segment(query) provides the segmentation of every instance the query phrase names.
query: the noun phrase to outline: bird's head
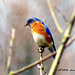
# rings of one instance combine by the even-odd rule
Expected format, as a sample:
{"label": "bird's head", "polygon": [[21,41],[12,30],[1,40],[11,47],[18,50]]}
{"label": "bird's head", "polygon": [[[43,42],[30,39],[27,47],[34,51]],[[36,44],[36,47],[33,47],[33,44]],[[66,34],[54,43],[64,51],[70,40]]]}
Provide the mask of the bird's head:
{"label": "bird's head", "polygon": [[40,19],[33,17],[27,20],[27,24],[24,26],[29,26],[35,22],[38,21],[38,22],[42,22]]}

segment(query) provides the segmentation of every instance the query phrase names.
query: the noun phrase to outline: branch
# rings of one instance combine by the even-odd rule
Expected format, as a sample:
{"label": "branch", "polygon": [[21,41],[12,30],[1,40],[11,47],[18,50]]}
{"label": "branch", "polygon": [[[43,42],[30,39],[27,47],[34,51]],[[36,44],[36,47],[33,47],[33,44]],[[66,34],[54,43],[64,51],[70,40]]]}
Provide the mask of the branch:
{"label": "branch", "polygon": [[41,62],[42,62],[50,58],[57,53],[55,52],[51,54],[46,56],[40,60],[37,61],[25,67],[24,67],[17,71],[10,71],[9,75],[14,75],[22,73],[22,72],[35,66]]}
{"label": "branch", "polygon": [[52,8],[50,0],[47,0],[50,11],[52,16],[57,28],[60,33],[63,33],[63,31],[58,22],[54,12]]}
{"label": "branch", "polygon": [[[45,75],[44,69],[43,62],[40,62],[40,64],[36,66],[38,67],[40,71],[40,75]],[[44,48],[40,47],[39,47],[39,51],[38,51],[40,56],[40,60],[44,59],[43,58],[43,56]]]}
{"label": "branch", "polygon": [[65,48],[66,47],[70,45],[74,42],[75,38],[75,35],[65,44]]}
{"label": "branch", "polygon": [[9,54],[7,64],[8,75],[10,71],[11,60],[12,50],[13,43],[15,36],[15,29],[13,27],[12,30],[10,42]]}
{"label": "branch", "polygon": [[67,25],[68,21],[69,22],[65,15],[57,8],[55,4],[51,5],[61,14]]}
{"label": "branch", "polygon": [[64,32],[64,37],[62,41],[62,43],[58,49],[56,57],[53,63],[50,71],[49,70],[49,75],[53,75],[55,72],[55,70],[58,64],[59,59],[62,53],[64,48],[65,48],[65,45],[70,37],[70,35],[72,28],[74,24],[75,18],[75,11],[74,11],[69,25],[65,33]]}

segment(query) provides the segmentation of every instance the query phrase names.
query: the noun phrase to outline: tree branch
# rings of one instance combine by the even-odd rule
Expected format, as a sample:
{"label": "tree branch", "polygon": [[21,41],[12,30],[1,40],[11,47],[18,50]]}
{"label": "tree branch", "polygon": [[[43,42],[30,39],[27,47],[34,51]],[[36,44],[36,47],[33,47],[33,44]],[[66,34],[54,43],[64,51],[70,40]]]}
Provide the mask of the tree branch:
{"label": "tree branch", "polygon": [[66,47],[70,45],[74,42],[75,38],[75,34],[65,45],[64,47]]}
{"label": "tree branch", "polygon": [[41,62],[42,62],[50,58],[57,53],[55,52],[51,54],[46,56],[40,60],[37,61],[29,65],[24,67],[17,71],[10,71],[9,75],[14,75],[22,73],[22,72],[35,66]]}
{"label": "tree branch", "polygon": [[67,24],[69,22],[65,15],[57,8],[55,4],[52,4],[52,5],[62,16],[66,23]]}
{"label": "tree branch", "polygon": [[63,33],[63,31],[58,22],[54,12],[52,8],[50,0],[47,0],[50,11],[52,16],[57,28],[60,33]]}
{"label": "tree branch", "polygon": [[12,52],[12,50],[13,43],[15,36],[15,29],[13,27],[12,30],[10,42],[9,54],[7,64],[8,75],[10,71],[11,60]]}
{"label": "tree branch", "polygon": [[[40,75],[45,75],[44,69],[43,62],[40,62],[40,64],[36,66],[38,67],[40,71]],[[39,51],[40,59],[41,61],[43,59],[43,55],[44,49],[45,48],[39,47]]]}
{"label": "tree branch", "polygon": [[57,67],[59,59],[65,47],[65,45],[70,37],[70,35],[72,28],[74,24],[75,18],[75,11],[74,11],[69,25],[65,33],[64,32],[64,37],[62,41],[62,44],[59,46],[56,57],[49,72],[49,75],[54,75],[56,67]]}

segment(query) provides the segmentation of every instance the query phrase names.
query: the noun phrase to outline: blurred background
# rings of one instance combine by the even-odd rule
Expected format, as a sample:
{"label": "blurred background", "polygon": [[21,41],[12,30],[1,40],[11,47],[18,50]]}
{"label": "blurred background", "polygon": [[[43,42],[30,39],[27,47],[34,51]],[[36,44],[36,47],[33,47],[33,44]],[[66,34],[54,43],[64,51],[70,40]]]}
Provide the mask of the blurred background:
{"label": "blurred background", "polygon": [[[15,38],[13,46],[11,65],[11,70],[19,70],[19,69],[32,63],[39,59],[38,47],[34,41],[32,37],[31,31],[30,27],[24,27],[24,26],[26,23],[27,19],[32,17],[36,17],[42,20],[49,28],[53,36],[57,50],[61,42],[61,41],[63,37],[63,33],[61,34],[58,30],[54,22],[50,12],[48,4],[46,0],[0,0],[0,75],[8,75],[7,70],[7,62],[9,51],[9,46],[10,48],[9,41],[10,41],[12,28],[14,27],[16,31],[15,36]],[[70,71],[71,69],[75,70],[75,40],[70,46],[65,49],[60,61],[60,63],[58,67],[58,70],[56,71],[56,75],[75,75],[75,71]],[[51,0],[51,3],[55,5],[64,15],[68,21],[69,22],[73,11],[75,7],[75,0]],[[62,16],[61,13],[58,12],[57,9],[54,9],[54,11],[59,22],[60,26],[64,31],[66,30],[68,26]],[[39,75],[39,71],[37,67],[37,66],[34,67],[18,75]],[[44,62],[45,71],[48,72],[52,64],[53,60],[53,58],[50,58]],[[71,31],[71,36],[74,36],[75,34],[75,27],[74,25],[72,32]],[[49,51],[46,49],[45,48],[44,56],[49,54]],[[60,69],[68,69],[68,71],[57,71]]]}

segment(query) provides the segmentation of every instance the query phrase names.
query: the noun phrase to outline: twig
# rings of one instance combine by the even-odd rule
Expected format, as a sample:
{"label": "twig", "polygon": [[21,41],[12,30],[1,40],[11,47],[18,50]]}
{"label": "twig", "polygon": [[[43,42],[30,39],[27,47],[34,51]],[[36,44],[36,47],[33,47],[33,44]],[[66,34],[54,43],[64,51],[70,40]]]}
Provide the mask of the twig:
{"label": "twig", "polygon": [[9,54],[7,64],[8,75],[10,71],[11,60],[12,50],[13,43],[15,36],[15,29],[13,27],[12,30],[10,42]]}
{"label": "twig", "polygon": [[75,35],[65,44],[65,48],[66,47],[70,45],[74,42],[75,38]]}
{"label": "twig", "polygon": [[[40,75],[45,75],[44,69],[43,62],[40,62],[39,66],[38,67],[40,70]],[[40,60],[44,59],[43,58],[43,56],[44,48],[40,47],[39,48]]]}
{"label": "twig", "polygon": [[74,24],[75,18],[75,11],[74,11],[71,19],[70,24],[67,29],[65,33],[64,32],[64,37],[62,41],[62,43],[58,49],[57,54],[55,59],[49,72],[49,75],[53,75],[55,72],[55,70],[58,64],[59,59],[63,50],[65,45],[70,37],[70,35],[72,28]]}
{"label": "twig", "polygon": [[59,32],[62,33],[63,33],[63,31],[58,22],[54,12],[52,8],[50,0],[47,0],[50,11],[54,21],[56,25]]}
{"label": "twig", "polygon": [[57,8],[55,4],[51,5],[61,14],[66,23],[68,23],[69,22],[65,15]]}
{"label": "twig", "polygon": [[51,54],[46,56],[42,59],[35,62],[29,65],[24,67],[17,71],[10,71],[9,75],[14,75],[22,73],[22,72],[35,66],[41,62],[42,62],[50,58],[57,53],[55,52]]}

